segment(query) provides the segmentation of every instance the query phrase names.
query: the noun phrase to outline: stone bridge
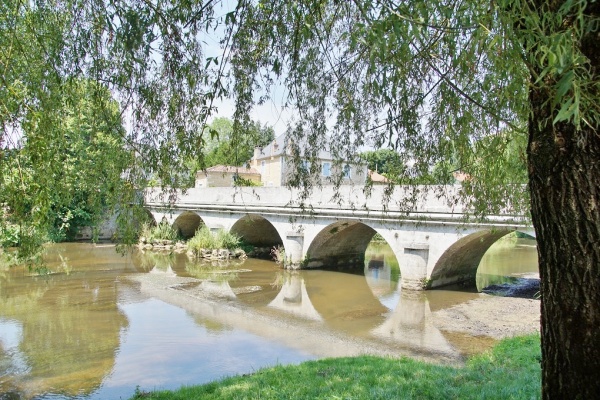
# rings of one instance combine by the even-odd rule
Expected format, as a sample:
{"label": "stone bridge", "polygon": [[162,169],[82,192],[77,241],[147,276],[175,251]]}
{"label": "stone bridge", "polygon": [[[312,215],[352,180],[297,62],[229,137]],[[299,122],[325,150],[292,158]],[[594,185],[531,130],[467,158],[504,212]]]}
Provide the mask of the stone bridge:
{"label": "stone bridge", "polygon": [[[459,186],[433,186],[425,188],[396,186],[390,194],[384,186],[373,186],[369,195],[359,186],[342,186],[337,191],[332,187],[323,186],[301,202],[299,192],[283,187],[222,187],[189,189],[185,194],[179,193],[175,200],[166,200],[160,191],[148,190],[145,194],[145,206],[155,222],[168,221],[185,237],[191,237],[198,228],[204,224],[214,231],[220,229],[230,230],[243,238],[246,242],[258,246],[283,246],[287,263],[304,268],[342,268],[353,264],[364,269],[364,255],[368,244],[376,233],[380,234],[393,249],[401,270],[401,287],[409,289],[432,288],[455,283],[474,280],[481,258],[491,245],[501,237],[516,230],[536,236],[525,217],[521,215],[491,215],[480,221],[469,221],[462,205],[452,200],[459,190]],[[396,200],[410,198],[411,202],[403,203]]]}

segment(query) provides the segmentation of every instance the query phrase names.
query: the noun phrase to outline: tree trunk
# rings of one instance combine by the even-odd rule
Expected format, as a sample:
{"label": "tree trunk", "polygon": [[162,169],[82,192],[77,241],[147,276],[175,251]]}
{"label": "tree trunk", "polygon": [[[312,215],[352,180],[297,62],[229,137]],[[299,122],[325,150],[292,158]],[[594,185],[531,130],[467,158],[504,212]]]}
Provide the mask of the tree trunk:
{"label": "tree trunk", "polygon": [[[528,161],[530,184],[532,217],[537,236],[542,298],[541,328],[542,346],[542,398],[547,399],[600,399],[600,126],[595,131],[588,127],[578,132],[572,124],[562,123],[552,124],[551,110],[543,105],[548,95],[540,89],[534,88],[530,92],[531,114],[529,128]],[[600,39],[597,32],[592,32],[581,43],[583,53],[590,59],[594,82],[598,81],[600,49]],[[588,10],[594,15],[598,15],[597,10]],[[599,8],[597,3],[592,7]]]}

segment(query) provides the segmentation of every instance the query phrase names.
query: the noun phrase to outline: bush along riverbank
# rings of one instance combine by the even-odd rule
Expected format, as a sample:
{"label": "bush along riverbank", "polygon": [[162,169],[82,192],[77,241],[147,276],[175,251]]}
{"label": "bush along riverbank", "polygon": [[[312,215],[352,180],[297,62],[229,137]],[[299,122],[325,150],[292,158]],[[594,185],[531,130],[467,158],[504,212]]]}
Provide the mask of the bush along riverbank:
{"label": "bush along riverbank", "polygon": [[154,226],[147,223],[145,223],[142,227],[139,234],[138,245],[139,248],[145,250],[163,250],[170,251],[175,250],[181,252],[185,251],[187,248],[186,244],[180,239],[178,234],[171,226],[166,223],[160,223]]}
{"label": "bush along riverbank", "polygon": [[437,365],[406,358],[398,359],[368,356],[328,359],[306,362],[299,365],[281,366],[259,370],[251,374],[232,377],[203,385],[184,387],[176,391],[166,391],[146,392],[138,387],[132,399],[331,399],[339,398],[352,399],[538,399],[541,393],[540,344],[539,334],[503,340],[487,353],[473,357],[462,367]]}
{"label": "bush along riverbank", "polygon": [[224,259],[235,258],[247,258],[246,253],[241,247],[241,238],[230,232],[223,230],[219,230],[213,234],[208,227],[204,226],[195,233],[195,234],[187,243],[187,254],[192,258]]}
{"label": "bush along riverbank", "polygon": [[[221,229],[213,234],[208,227],[204,226],[195,233],[195,235],[186,242],[181,239],[176,230],[166,223],[161,223],[153,227],[146,223],[141,229],[138,247],[143,250],[164,251],[186,252],[191,259],[197,259],[202,258],[212,260],[224,260],[232,258],[243,259],[247,258],[246,251],[243,249],[244,245],[238,236],[230,232]],[[245,246],[247,249],[252,250],[252,246]]]}

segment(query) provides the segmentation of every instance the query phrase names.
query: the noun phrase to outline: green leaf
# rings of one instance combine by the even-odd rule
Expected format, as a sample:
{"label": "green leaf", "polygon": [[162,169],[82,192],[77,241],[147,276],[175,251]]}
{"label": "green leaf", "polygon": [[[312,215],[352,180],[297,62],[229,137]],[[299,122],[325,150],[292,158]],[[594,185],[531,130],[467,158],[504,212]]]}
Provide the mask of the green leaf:
{"label": "green leaf", "polygon": [[573,87],[573,81],[575,76],[573,70],[569,70],[562,76],[560,80],[556,85],[557,90],[555,97],[555,103],[560,103],[562,99]]}
{"label": "green leaf", "polygon": [[573,103],[573,99],[570,98],[563,102],[561,107],[558,113],[552,122],[554,124],[564,121],[570,121],[573,116],[574,116],[576,108],[575,104]]}

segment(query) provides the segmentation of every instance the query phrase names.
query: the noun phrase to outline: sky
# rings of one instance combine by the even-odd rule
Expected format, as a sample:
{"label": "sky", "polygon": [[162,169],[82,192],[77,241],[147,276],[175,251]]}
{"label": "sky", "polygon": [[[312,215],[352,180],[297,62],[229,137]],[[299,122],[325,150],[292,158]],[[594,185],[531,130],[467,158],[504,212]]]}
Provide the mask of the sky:
{"label": "sky", "polygon": [[[287,91],[282,85],[273,85],[272,90],[272,98],[268,101],[261,105],[255,105],[251,113],[251,117],[254,121],[259,122],[263,125],[266,124],[273,127],[276,136],[284,133],[288,122],[293,116],[293,111],[284,108],[285,98]],[[206,43],[205,52],[206,57],[221,57],[223,50],[219,43],[219,37],[223,35],[222,25],[213,35],[207,35],[204,39]],[[224,117],[232,119],[235,108],[235,104],[233,98],[220,101],[215,101],[215,106],[218,110],[209,121],[210,122],[215,118]],[[215,10],[215,17],[225,18],[226,13],[234,9],[238,1],[230,0],[222,0]]]}
{"label": "sky", "polygon": [[[274,128],[276,137],[284,132],[288,122],[292,117],[292,112],[288,109],[284,109],[283,104],[283,99],[284,92],[282,88],[279,88],[274,96],[275,98],[262,105],[256,105],[251,112],[251,118],[255,121],[260,122],[262,126],[266,124]],[[226,99],[228,100],[216,102],[215,105],[218,111],[213,116],[210,120],[220,117],[224,117],[232,119],[235,107],[234,106],[234,99]]]}

